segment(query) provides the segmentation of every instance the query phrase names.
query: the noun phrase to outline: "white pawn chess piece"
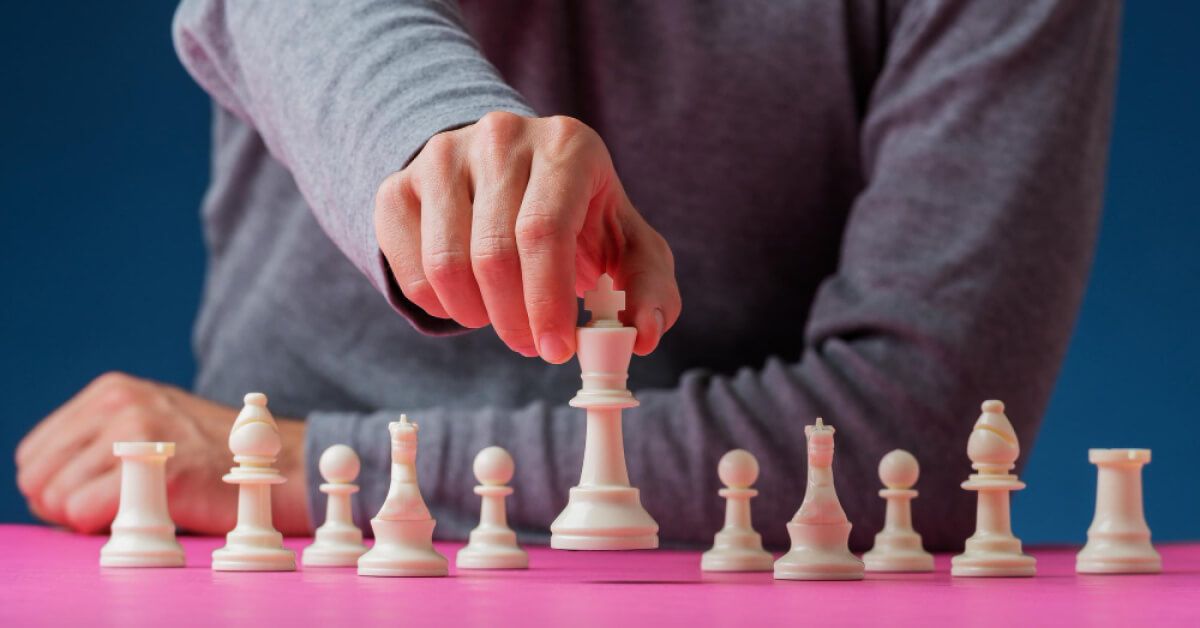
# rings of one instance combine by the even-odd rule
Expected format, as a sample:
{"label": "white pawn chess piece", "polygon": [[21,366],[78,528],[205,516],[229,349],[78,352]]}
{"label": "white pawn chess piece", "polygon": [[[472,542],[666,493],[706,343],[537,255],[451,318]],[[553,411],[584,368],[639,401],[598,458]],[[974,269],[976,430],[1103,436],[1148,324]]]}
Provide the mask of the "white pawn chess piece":
{"label": "white pawn chess piece", "polygon": [[473,467],[474,475],[481,485],[474,487],[474,492],[481,497],[480,525],[471,531],[468,544],[457,553],[456,566],[460,569],[523,569],[528,567],[529,560],[526,552],[518,546],[515,532],[507,525],[505,498],[514,491],[508,485],[514,474],[514,462],[509,452],[497,445],[481,450],[474,459]]}
{"label": "white pawn chess piece", "polygon": [[392,460],[389,492],[379,512],[371,521],[376,544],[358,559],[358,572],[359,576],[405,577],[448,576],[448,561],[433,547],[432,538],[436,523],[423,500],[417,478],[416,459],[418,444],[418,426],[402,414],[399,420],[389,424]]}
{"label": "white pawn chess piece", "polygon": [[753,454],[743,449],[735,449],[724,454],[718,464],[718,476],[726,487],[719,490],[718,494],[726,500],[726,513],[724,527],[716,533],[713,547],[702,555],[700,568],[704,571],[772,571],[775,557],[763,549],[760,534],[754,530],[751,520],[750,499],[759,494],[756,489],[751,488],[759,475],[759,466]]}
{"label": "white pawn chess piece", "polygon": [[774,575],[775,579],[802,580],[861,580],[864,576],[864,564],[850,552],[848,546],[851,525],[838,499],[833,479],[832,464],[834,449],[834,427],[824,425],[822,418],[817,418],[815,424],[806,427],[808,461],[807,486],[802,505],[787,526],[791,542],[791,550],[775,562]]}
{"label": "white pawn chess piece", "polygon": [[621,422],[621,409],[635,407],[638,403],[626,388],[627,372],[637,334],[636,328],[623,326],[616,315],[624,308],[624,292],[614,290],[611,276],[600,275],[596,289],[585,293],[585,306],[592,314],[590,323],[577,329],[577,354],[582,371],[582,388],[570,402],[571,406],[586,409],[587,420],[583,464],[579,485],[570,489],[568,504],[551,525],[551,548],[576,550],[623,550],[652,549],[658,547],[658,525],[642,506],[638,489],[630,485],[625,458]]}
{"label": "white pawn chess piece", "polygon": [[367,551],[362,532],[353,522],[351,506],[352,495],[360,489],[353,483],[360,471],[361,463],[355,451],[347,445],[335,444],[324,451],[319,459],[318,468],[325,482],[319,486],[319,490],[327,495],[326,514],[325,522],[315,531],[313,543],[304,549],[301,560],[305,567],[355,567],[360,556]]}
{"label": "white pawn chess piece", "polygon": [[267,397],[261,393],[247,393],[244,398],[244,406],[233,425],[228,442],[237,465],[223,477],[223,482],[239,485],[237,522],[235,528],[227,534],[225,546],[214,551],[212,557],[212,569],[218,571],[291,571],[296,569],[294,552],[283,547],[282,535],[273,527],[271,505],[271,485],[284,483],[287,479],[272,467],[282,446],[276,423],[267,406]]}
{"label": "white pawn chess piece", "polygon": [[1009,492],[1025,488],[1025,484],[1008,472],[1013,469],[1020,452],[1018,439],[1010,422],[1004,413],[1004,404],[996,400],[987,400],[981,405],[982,413],[975,424],[968,442],[968,455],[976,472],[960,485],[963,489],[977,492],[976,532],[966,542],[964,552],[952,558],[951,576],[968,577],[1028,577],[1036,574],[1036,559],[1022,552],[1021,541],[1012,534]]}
{"label": "white pawn chess piece", "polygon": [[923,549],[921,537],[912,527],[911,502],[919,493],[912,489],[919,476],[919,464],[915,457],[905,450],[898,449],[890,452],[882,458],[879,467],[879,476],[886,488],[880,490],[879,495],[886,500],[885,524],[883,530],[876,535],[874,547],[862,556],[866,571],[877,572],[928,572],[934,569],[934,557]]}
{"label": "white pawn chess piece", "polygon": [[166,492],[165,471],[166,460],[174,454],[175,442],[115,442],[112,451],[121,461],[121,481],[118,511],[111,527],[111,539],[101,548],[100,565],[106,567],[182,567],[185,562],[184,551],[175,536],[175,526],[169,515]]}
{"label": "white pawn chess piece", "polygon": [[1163,570],[1161,557],[1152,545],[1150,531],[1144,515],[1141,472],[1142,467],[1150,462],[1151,452],[1146,449],[1091,449],[1088,453],[1089,461],[1098,467],[1096,508],[1093,521],[1087,532],[1088,542],[1077,555],[1076,572],[1090,574],[1159,573]]}

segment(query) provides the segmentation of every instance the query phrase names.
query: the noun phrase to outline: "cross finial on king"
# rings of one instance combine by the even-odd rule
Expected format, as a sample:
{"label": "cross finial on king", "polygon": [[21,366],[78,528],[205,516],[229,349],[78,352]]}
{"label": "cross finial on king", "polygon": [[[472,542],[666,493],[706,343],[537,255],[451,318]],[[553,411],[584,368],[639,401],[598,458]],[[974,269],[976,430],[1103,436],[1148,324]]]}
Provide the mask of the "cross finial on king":
{"label": "cross finial on king", "polygon": [[596,289],[584,292],[584,306],[591,314],[591,318],[587,325],[593,327],[618,327],[622,326],[618,318],[618,313],[625,309],[625,291],[613,290],[613,279],[607,274],[601,274],[597,281]]}

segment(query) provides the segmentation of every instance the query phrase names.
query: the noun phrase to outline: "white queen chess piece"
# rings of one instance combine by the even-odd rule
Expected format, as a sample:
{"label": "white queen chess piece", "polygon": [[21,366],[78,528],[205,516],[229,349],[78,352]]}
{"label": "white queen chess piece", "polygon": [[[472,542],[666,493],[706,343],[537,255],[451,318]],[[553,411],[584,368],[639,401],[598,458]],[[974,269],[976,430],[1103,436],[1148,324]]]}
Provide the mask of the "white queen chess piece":
{"label": "white queen chess piece", "polygon": [[185,562],[184,552],[175,535],[175,526],[169,515],[166,492],[165,471],[166,460],[175,453],[175,442],[115,442],[112,451],[121,461],[121,480],[118,512],[111,528],[111,538],[100,551],[100,565],[106,567],[182,567]]}
{"label": "white queen chess piece", "polygon": [[750,499],[759,494],[756,489],[751,488],[759,475],[759,466],[754,455],[744,449],[735,449],[723,455],[718,464],[718,476],[725,486],[717,493],[726,500],[726,513],[724,527],[716,533],[713,547],[702,555],[700,568],[704,571],[772,571],[774,560],[773,555],[762,548],[761,535],[754,530],[751,519]]}
{"label": "white queen chess piece", "polygon": [[358,574],[362,576],[405,577],[432,577],[448,575],[448,560],[433,547],[432,537],[436,522],[432,517],[423,499],[417,479],[416,460],[418,445],[418,426],[402,414],[399,420],[389,424],[392,460],[390,488],[380,511],[371,521],[376,544],[358,559]]}
{"label": "white queen chess piece", "polygon": [[966,542],[965,552],[952,558],[951,576],[966,577],[1028,577],[1036,574],[1036,559],[1022,552],[1021,541],[1013,535],[1011,528],[1010,492],[1024,488],[1025,484],[1009,472],[1013,469],[1020,452],[1019,443],[1011,423],[1005,414],[1004,404],[997,400],[987,400],[981,406],[982,413],[976,422],[968,442],[968,455],[976,472],[960,485],[963,489],[977,492],[976,532]]}
{"label": "white queen chess piece", "polygon": [[468,544],[456,554],[456,566],[460,569],[523,569],[528,567],[529,561],[527,553],[518,546],[515,532],[507,524],[505,497],[513,493],[513,489],[507,485],[512,479],[515,469],[514,462],[509,452],[497,445],[481,450],[474,459],[473,466],[474,475],[480,483],[473,491],[481,497],[480,524],[470,532]]}
{"label": "white queen chess piece", "polygon": [[658,525],[641,504],[638,489],[630,485],[625,459],[621,420],[622,409],[638,406],[637,402],[626,388],[627,372],[637,334],[636,328],[623,326],[616,316],[624,307],[624,292],[614,290],[612,278],[606,274],[599,277],[596,289],[585,293],[585,306],[591,313],[591,321],[577,330],[577,354],[582,371],[582,388],[570,402],[571,406],[585,409],[587,418],[584,457],[579,485],[570,489],[568,504],[551,525],[551,548],[583,550],[623,550],[652,549],[658,547]]}
{"label": "white queen chess piece", "polygon": [[352,495],[360,489],[353,483],[361,470],[361,462],[355,451],[347,445],[335,444],[326,449],[319,459],[318,468],[325,482],[319,486],[319,490],[327,495],[326,514],[325,522],[315,531],[313,543],[304,549],[301,560],[305,567],[355,567],[359,558],[367,549],[363,543],[363,533],[353,522],[351,506]]}
{"label": "white queen chess piece", "polygon": [[275,420],[267,408],[267,397],[261,393],[250,393],[244,396],[244,406],[233,425],[228,442],[237,464],[223,477],[223,482],[239,485],[238,512],[236,527],[226,536],[226,545],[212,552],[212,569],[219,571],[290,571],[296,569],[294,552],[283,547],[281,534],[273,527],[271,509],[271,485],[286,482],[285,478],[271,466],[275,462],[282,445]]}
{"label": "white queen chess piece", "polygon": [[909,452],[897,448],[882,457],[879,467],[879,476],[886,488],[880,490],[879,495],[886,500],[885,524],[883,530],[876,535],[874,547],[862,556],[866,571],[877,572],[928,572],[934,570],[934,560],[932,555],[923,549],[921,536],[913,529],[911,507],[919,492],[912,489],[919,476],[919,465],[917,459]]}
{"label": "white queen chess piece", "polygon": [[1144,515],[1141,472],[1143,466],[1150,462],[1151,451],[1147,449],[1089,449],[1088,460],[1098,467],[1096,508],[1093,521],[1087,532],[1088,542],[1077,555],[1076,572],[1092,574],[1157,573],[1162,572],[1162,559],[1151,543],[1151,533]]}
{"label": "white queen chess piece", "polygon": [[774,574],[775,579],[800,580],[861,580],[864,576],[864,564],[849,551],[848,544],[851,526],[837,496],[833,479],[832,464],[834,449],[834,428],[824,424],[822,418],[817,418],[815,424],[806,427],[808,461],[807,488],[801,507],[787,525],[792,549],[775,563]]}

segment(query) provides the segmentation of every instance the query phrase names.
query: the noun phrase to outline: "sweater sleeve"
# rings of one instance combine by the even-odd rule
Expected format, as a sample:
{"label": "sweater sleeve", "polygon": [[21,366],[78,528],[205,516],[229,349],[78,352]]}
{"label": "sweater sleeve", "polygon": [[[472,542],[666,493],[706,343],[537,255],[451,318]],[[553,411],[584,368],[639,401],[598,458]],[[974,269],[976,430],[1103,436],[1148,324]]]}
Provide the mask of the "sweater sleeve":
{"label": "sweater sleeve", "polygon": [[[1079,0],[1032,2],[913,2],[894,16],[885,61],[862,121],[861,148],[867,178],[847,221],[838,269],[820,286],[805,331],[805,350],[795,363],[778,359],[728,375],[688,370],[675,389],[634,391],[642,406],[625,411],[625,440],[630,476],[666,542],[709,544],[723,517],[715,462],[729,448],[744,447],[758,456],[762,470],[754,505],[756,525],[769,545],[786,546],[785,523],[801,502],[806,471],[804,426],[820,415],[838,429],[834,474],[842,503],[854,524],[853,547],[867,547],[883,516],[876,468],[881,455],[894,448],[908,448],[922,463],[921,498],[915,506],[915,523],[931,549],[959,548],[973,525],[973,500],[957,486],[971,472],[964,448],[983,399],[1002,398],[1027,451],[1034,438],[1070,336],[1089,270],[1102,196],[1113,88],[1118,10],[1116,3]],[[445,536],[463,535],[479,514],[470,462],[479,449],[496,443],[512,450],[517,461],[510,520],[527,529],[544,530],[566,502],[567,489],[578,481],[584,434],[582,412],[550,399],[521,409],[429,410],[411,412],[421,424],[421,482]],[[317,413],[310,416],[309,447],[347,441],[364,451],[364,515],[376,510],[387,490],[385,424],[395,413],[367,415]]]}
{"label": "sweater sleeve", "polygon": [[183,0],[172,24],[175,46],[184,66],[217,103],[259,131],[273,157],[287,167],[323,229],[391,304],[423,332],[456,330],[453,324],[429,316],[405,300],[393,282],[373,231],[373,201],[377,187],[388,174],[403,168],[433,134],[475,122],[495,109],[532,116],[532,110],[499,76],[466,32],[455,3],[441,0],[355,0],[333,3],[316,0],[263,1]]}

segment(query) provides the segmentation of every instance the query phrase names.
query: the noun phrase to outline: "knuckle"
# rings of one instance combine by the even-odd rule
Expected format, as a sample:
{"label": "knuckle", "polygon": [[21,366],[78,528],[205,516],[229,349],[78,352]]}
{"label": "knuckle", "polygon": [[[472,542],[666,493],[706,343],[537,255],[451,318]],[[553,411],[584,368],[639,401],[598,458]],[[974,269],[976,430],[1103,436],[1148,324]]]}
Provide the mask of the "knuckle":
{"label": "knuckle", "polygon": [[514,272],[519,272],[519,256],[514,238],[498,235],[478,236],[472,241],[471,259],[472,266],[477,275],[481,275],[486,279],[495,279]]}
{"label": "knuckle", "polygon": [[455,139],[448,133],[440,133],[429,139],[417,159],[419,163],[418,168],[434,176],[443,175],[451,170],[455,161],[456,143]]}
{"label": "knuckle", "polygon": [[545,153],[552,158],[562,159],[572,155],[582,147],[588,145],[596,136],[595,132],[584,123],[573,117],[560,115],[546,119],[546,141],[544,147]]}
{"label": "knuckle", "polygon": [[423,277],[397,282],[402,292],[408,300],[426,309],[435,304],[439,303],[432,286],[428,280]]}
{"label": "knuckle", "polygon": [[553,214],[529,212],[521,214],[516,221],[515,230],[516,241],[520,250],[527,250],[543,246],[548,243],[557,241],[563,238],[565,231],[565,226],[561,218]]}
{"label": "knuckle", "polygon": [[462,251],[448,249],[429,251],[423,254],[423,262],[425,273],[429,280],[435,284],[456,282],[470,272],[470,260]]}

